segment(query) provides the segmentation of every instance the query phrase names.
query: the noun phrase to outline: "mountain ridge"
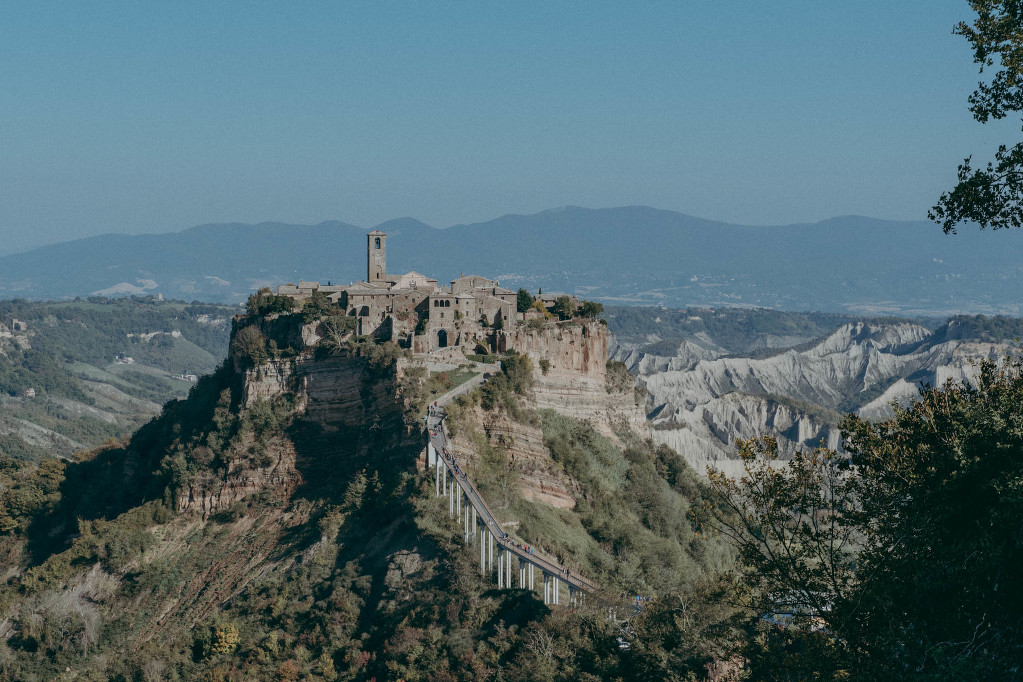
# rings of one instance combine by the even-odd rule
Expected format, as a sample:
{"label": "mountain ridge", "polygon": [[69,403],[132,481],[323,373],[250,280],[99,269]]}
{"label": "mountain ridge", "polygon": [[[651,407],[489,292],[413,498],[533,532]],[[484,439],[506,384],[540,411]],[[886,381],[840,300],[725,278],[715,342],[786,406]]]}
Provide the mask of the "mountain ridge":
{"label": "mountain ridge", "polygon": [[[950,238],[930,223],[843,216],[812,223],[772,226],[735,225],[661,209],[635,206],[598,209],[568,207],[527,215],[510,214],[484,222],[437,228],[407,216],[376,225],[389,233],[389,272],[419,271],[445,281],[468,271],[501,279],[504,287],[569,291],[607,302],[672,306],[730,306],[884,314],[1021,313],[1020,302],[1010,293],[1023,283],[1023,236],[1012,232],[964,231]],[[356,281],[364,277],[365,232],[371,229],[336,220],[301,226],[269,221],[257,224],[231,223],[207,224],[163,235],[99,235],[0,258],[0,298],[71,298],[106,293],[160,293],[169,298],[239,302],[255,289],[301,279],[340,282]]]}

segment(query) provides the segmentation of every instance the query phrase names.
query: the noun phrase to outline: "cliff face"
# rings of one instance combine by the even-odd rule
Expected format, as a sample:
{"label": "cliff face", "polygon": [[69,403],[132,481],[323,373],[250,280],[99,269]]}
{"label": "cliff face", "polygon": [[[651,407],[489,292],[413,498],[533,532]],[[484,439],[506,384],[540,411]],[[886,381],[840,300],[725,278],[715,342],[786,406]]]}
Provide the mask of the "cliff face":
{"label": "cliff face", "polygon": [[521,327],[504,334],[506,344],[529,356],[533,361],[534,375],[534,388],[530,397],[535,409],[551,409],[576,419],[589,421],[604,435],[615,438],[614,425],[623,424],[642,434],[648,431],[643,402],[633,394],[631,385],[623,391],[608,385],[607,365],[608,338],[606,326],[596,321],[590,321],[582,324],[560,325],[537,330]]}
{"label": "cliff face", "polygon": [[[518,328],[511,332],[502,332],[502,347],[513,347],[530,357],[533,367],[533,386],[519,399],[525,411],[552,410],[578,420],[590,422],[598,432],[619,442],[616,430],[626,426],[643,436],[650,434],[641,398],[635,392],[631,380],[624,386],[612,386],[607,378],[607,327],[597,322],[581,324],[549,326],[541,330]],[[537,421],[525,418],[513,419],[503,411],[487,411],[475,405],[463,420],[469,428],[457,434],[453,442],[456,457],[474,467],[480,465],[481,455],[478,438],[482,435],[487,445],[500,450],[512,472],[513,481],[524,498],[561,508],[573,508],[579,485],[561,470],[544,444],[543,434]]]}
{"label": "cliff face", "polygon": [[[315,352],[307,350],[292,358],[269,361],[261,365],[240,370],[240,406],[243,411],[257,409],[263,403],[288,399],[291,425],[282,433],[261,446],[262,456],[254,459],[245,455],[254,448],[253,436],[243,434],[234,446],[239,457],[231,459],[226,471],[219,475],[206,474],[180,493],[179,509],[199,511],[206,516],[254,493],[267,490],[286,495],[307,481],[308,473],[327,467],[344,468],[345,461],[403,449],[414,451],[423,447],[423,433],[406,425],[400,386],[402,371],[398,363],[386,363],[378,367],[365,358],[349,354],[317,357]],[[283,332],[301,334],[302,343],[314,343],[314,324]],[[244,364],[237,358],[232,358],[236,367]],[[282,329],[271,330],[282,338]]]}
{"label": "cliff face", "polygon": [[249,496],[265,490],[273,490],[283,495],[291,493],[301,482],[301,477],[296,468],[296,453],[293,444],[285,439],[276,438],[266,447],[272,463],[263,467],[253,466],[242,460],[235,460],[222,476],[202,476],[180,491],[178,499],[178,512],[190,511],[199,513],[205,518],[212,514],[225,509]]}
{"label": "cliff face", "polygon": [[675,357],[652,356],[630,347],[615,346],[612,356],[625,362],[649,393],[652,402],[650,416],[655,439],[674,448],[701,473],[709,463],[732,474],[739,472],[734,439],[770,435],[777,436],[782,453],[792,454],[797,447],[839,447],[838,419],[848,411],[872,420],[892,416],[891,401],[904,404],[918,394],[920,382],[938,385],[951,378],[960,379],[970,376],[973,360],[979,357],[1000,357],[1006,346],[939,339],[926,328],[910,323],[882,324],[845,324],[818,341],[779,351],[766,357],[734,357],[684,343]]}

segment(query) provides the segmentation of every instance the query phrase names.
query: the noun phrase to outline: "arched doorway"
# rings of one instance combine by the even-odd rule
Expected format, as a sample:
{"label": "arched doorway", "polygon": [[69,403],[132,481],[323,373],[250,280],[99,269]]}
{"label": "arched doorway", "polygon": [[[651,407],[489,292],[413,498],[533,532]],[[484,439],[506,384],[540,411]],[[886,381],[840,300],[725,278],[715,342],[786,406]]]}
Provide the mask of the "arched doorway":
{"label": "arched doorway", "polygon": [[447,338],[447,331],[443,329],[438,330],[438,348],[446,348],[448,343]]}

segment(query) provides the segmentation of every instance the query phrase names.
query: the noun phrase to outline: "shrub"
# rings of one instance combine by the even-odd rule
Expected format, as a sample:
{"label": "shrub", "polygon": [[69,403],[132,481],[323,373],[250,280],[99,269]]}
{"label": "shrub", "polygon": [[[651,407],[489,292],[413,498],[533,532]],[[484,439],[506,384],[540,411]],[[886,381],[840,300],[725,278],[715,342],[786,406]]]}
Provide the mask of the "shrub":
{"label": "shrub", "polygon": [[249,296],[246,305],[247,312],[251,315],[257,315],[264,316],[277,313],[292,313],[294,306],[294,300],[287,296],[280,296],[273,293],[269,287],[264,287]]}
{"label": "shrub", "polygon": [[268,357],[266,338],[257,326],[249,325],[236,332],[230,346],[232,356],[239,358],[243,363],[252,366],[258,366],[267,361]]}

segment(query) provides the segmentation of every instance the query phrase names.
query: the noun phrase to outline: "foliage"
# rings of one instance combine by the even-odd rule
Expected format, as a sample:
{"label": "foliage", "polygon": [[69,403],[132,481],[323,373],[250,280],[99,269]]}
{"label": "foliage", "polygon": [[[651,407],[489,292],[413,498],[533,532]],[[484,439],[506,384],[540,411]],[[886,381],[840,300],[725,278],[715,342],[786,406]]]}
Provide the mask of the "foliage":
{"label": "foliage", "polygon": [[310,297],[303,301],[302,310],[302,318],[304,323],[308,324],[328,316],[340,316],[345,314],[345,309],[337,305],[330,301],[329,297],[318,289],[314,289]]}
{"label": "foliage", "polygon": [[269,287],[264,287],[249,296],[246,303],[246,310],[249,315],[265,316],[275,314],[289,314],[293,311],[295,300],[288,296],[274,294]]}
{"label": "foliage", "polygon": [[580,302],[579,314],[584,317],[591,318],[598,318],[603,312],[604,308],[602,303],[592,301],[584,300]]}
{"label": "foliage", "polygon": [[535,300],[533,296],[524,288],[520,288],[517,293],[517,313],[524,313],[532,308]]}
{"label": "foliage", "polygon": [[[821,449],[799,453],[785,467],[779,466],[777,443],[772,436],[739,442],[739,454],[746,474],[737,482],[712,469],[708,477],[726,503],[714,509],[715,526],[739,549],[741,564],[740,574],[746,589],[742,595],[745,603],[761,614],[793,613],[792,609],[810,614],[826,614],[839,611],[837,603],[847,595],[853,582],[854,551],[862,540],[858,516],[854,510],[857,498],[856,480],[850,475],[847,459],[830,450]],[[844,631],[840,623],[829,621],[829,625],[840,634]]]}
{"label": "foliage", "polygon": [[[1023,110],[1023,6],[1016,0],[970,0],[970,4],[977,15],[973,24],[961,21],[952,32],[966,38],[974,50],[974,63],[979,64],[981,73],[993,66],[996,70],[987,82],[981,82],[969,98],[970,110],[976,120],[982,124]],[[942,194],[938,202],[928,213],[931,219],[941,224],[945,233],[954,233],[958,224],[969,221],[994,229],[1023,226],[1023,142],[1011,146],[1000,145],[993,160],[983,168],[974,169],[970,156],[957,168],[958,184],[950,191]]]}
{"label": "foliage", "polygon": [[357,325],[355,317],[344,315],[333,315],[326,318],[322,323],[323,338],[321,343],[332,352],[338,352],[345,348],[347,339],[354,333]]}
{"label": "foliage", "polygon": [[390,341],[378,342],[371,338],[363,336],[364,337],[350,337],[346,343],[350,353],[354,356],[365,358],[370,368],[377,372],[383,372],[390,371],[398,359],[411,357],[410,351],[401,348],[396,344]]}
{"label": "foliage", "polygon": [[535,310],[540,313],[545,320],[550,319],[554,316],[550,311],[548,311],[542,299],[536,298],[533,303],[531,307]]}
{"label": "foliage", "polygon": [[517,404],[513,394],[524,395],[533,384],[533,371],[532,362],[527,354],[508,353],[501,361],[501,372],[493,376],[484,384],[480,388],[480,404],[487,410],[492,410],[500,406],[513,413],[517,413]]}
{"label": "foliage", "polygon": [[619,361],[609,360],[606,364],[606,377],[605,382],[607,393],[620,393],[630,390],[634,385],[634,380],[624,363]]}
{"label": "foliage", "polygon": [[237,358],[248,366],[260,366],[269,359],[266,338],[257,325],[250,325],[242,328],[235,333],[231,341],[230,350],[231,356]]}
{"label": "foliage", "polygon": [[552,312],[561,320],[571,319],[576,313],[576,309],[572,302],[572,298],[566,295],[557,297],[552,308]]}
{"label": "foliage", "polygon": [[848,456],[825,450],[801,454],[786,467],[777,467],[772,441],[743,445],[744,477],[736,482],[716,472],[711,479],[728,504],[716,514],[718,527],[734,541],[743,559],[743,593],[756,613],[777,612],[780,597],[822,619],[837,638],[828,650],[834,658],[819,664],[855,669],[863,677],[990,679],[1013,677],[1023,659],[1023,588],[1011,572],[1023,562],[1017,527],[1023,508],[1019,482],[1023,479],[1023,365],[1016,359],[1001,363],[981,362],[975,383],[950,382],[940,388],[925,388],[920,399],[885,422],[871,424],[851,415],[842,424]]}

